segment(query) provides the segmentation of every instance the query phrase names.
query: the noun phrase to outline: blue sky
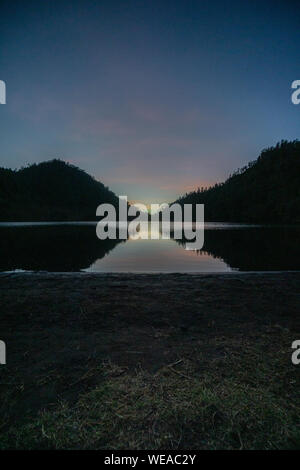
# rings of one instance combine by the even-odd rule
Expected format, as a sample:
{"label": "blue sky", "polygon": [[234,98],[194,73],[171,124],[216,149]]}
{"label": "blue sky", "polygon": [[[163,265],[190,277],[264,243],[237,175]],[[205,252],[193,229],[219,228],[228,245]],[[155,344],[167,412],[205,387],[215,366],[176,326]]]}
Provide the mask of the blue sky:
{"label": "blue sky", "polygon": [[291,82],[300,78],[299,54],[300,46],[300,8],[292,1],[136,1],[46,1],[2,1],[0,20],[0,79],[5,80],[7,88],[7,104],[0,106],[1,151],[0,165],[13,168],[58,157],[81,167],[109,186],[118,194],[127,194],[130,200],[148,203],[171,201],[189,189],[224,180],[231,172],[257,157],[260,151],[282,139],[299,138],[300,107],[291,103]]}

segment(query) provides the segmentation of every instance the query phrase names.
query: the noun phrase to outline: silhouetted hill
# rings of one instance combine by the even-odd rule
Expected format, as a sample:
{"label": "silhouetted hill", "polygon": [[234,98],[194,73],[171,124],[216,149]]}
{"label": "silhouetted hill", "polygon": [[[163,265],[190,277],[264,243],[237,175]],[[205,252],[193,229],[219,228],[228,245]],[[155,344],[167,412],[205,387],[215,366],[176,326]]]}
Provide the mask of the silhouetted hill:
{"label": "silhouetted hill", "polygon": [[56,159],[49,161],[32,165],[16,171],[0,168],[0,220],[5,221],[47,221],[96,220],[96,208],[100,203],[108,202],[117,207],[118,199],[116,195],[100,182],[99,182],[82,170],[61,160]]}
{"label": "silhouetted hill", "polygon": [[200,188],[196,191],[187,194],[177,200],[180,204],[189,203],[194,205],[201,203],[205,204],[205,221],[220,221],[254,223],[300,223],[300,142],[296,140],[291,142],[282,141],[274,147],[263,150],[258,159],[250,163],[245,167],[237,171],[223,183],[217,184],[210,188]]}

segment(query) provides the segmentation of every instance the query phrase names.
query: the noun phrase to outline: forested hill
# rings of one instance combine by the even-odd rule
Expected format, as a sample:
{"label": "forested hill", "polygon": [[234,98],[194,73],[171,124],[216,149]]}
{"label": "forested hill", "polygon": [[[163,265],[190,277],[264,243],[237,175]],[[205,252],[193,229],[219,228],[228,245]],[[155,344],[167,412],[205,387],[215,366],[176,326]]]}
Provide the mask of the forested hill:
{"label": "forested hill", "polygon": [[263,150],[258,158],[233,174],[223,183],[217,184],[210,188],[201,188],[185,195],[178,200],[180,204],[189,203],[194,205],[201,203],[205,204],[205,221],[224,221],[250,223],[300,223],[300,142],[297,140],[292,142],[282,141],[274,147]]}
{"label": "forested hill", "polygon": [[99,204],[106,202],[118,206],[118,198],[112,191],[82,170],[61,160],[57,159],[32,165],[16,171],[0,168],[0,220],[5,221],[63,221],[96,220],[96,209]]}

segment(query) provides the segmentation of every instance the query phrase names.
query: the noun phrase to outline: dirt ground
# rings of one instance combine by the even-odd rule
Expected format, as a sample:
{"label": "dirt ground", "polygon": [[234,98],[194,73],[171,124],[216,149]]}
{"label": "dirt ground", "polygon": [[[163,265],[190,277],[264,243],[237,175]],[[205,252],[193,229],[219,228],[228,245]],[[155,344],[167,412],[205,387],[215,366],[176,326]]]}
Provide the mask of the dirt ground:
{"label": "dirt ground", "polygon": [[[242,371],[246,366],[254,349],[256,366],[264,365],[264,383],[276,379],[278,398],[298,407],[300,367],[291,364],[292,342],[300,337],[300,273],[285,273],[211,274],[63,274],[28,273],[0,274],[0,339],[6,342],[8,364],[0,366],[1,389],[0,422],[0,433],[8,435],[11,426],[34,420],[43,410],[50,410],[62,401],[72,406],[83,395],[103,382],[103,364],[115,365],[116,376],[134,376],[142,371],[153,376],[165,367],[180,380],[191,373],[200,380],[213,373],[217,382],[233,378],[235,367]],[[251,364],[248,381],[255,387],[255,365]],[[185,363],[193,364],[192,372],[180,367]],[[272,364],[272,358],[277,360],[280,353],[280,368]],[[19,447],[26,448],[26,444],[20,439]],[[192,440],[186,447],[198,444]],[[14,446],[10,440],[8,446]],[[108,446],[115,446],[113,441]]]}

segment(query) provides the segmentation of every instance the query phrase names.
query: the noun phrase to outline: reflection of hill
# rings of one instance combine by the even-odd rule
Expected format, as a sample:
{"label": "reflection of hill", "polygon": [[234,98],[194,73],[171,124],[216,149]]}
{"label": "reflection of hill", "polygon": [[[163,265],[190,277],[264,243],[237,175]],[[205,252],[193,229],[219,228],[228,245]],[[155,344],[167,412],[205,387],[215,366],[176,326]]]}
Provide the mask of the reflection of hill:
{"label": "reflection of hill", "polygon": [[[253,228],[217,230],[205,230],[205,237],[204,246],[200,253],[206,252],[216,258],[220,258],[232,268],[246,271],[255,270],[300,270],[300,227],[283,227]],[[184,241],[180,240],[176,240],[179,244],[183,245]]]}
{"label": "reflection of hill", "polygon": [[64,225],[57,225],[53,226],[0,227],[0,271],[5,271],[17,269],[32,270],[65,271],[76,271],[87,268],[97,259],[101,259],[113,249],[121,241],[117,240],[108,240],[102,241],[97,238],[95,225],[88,226]]}

